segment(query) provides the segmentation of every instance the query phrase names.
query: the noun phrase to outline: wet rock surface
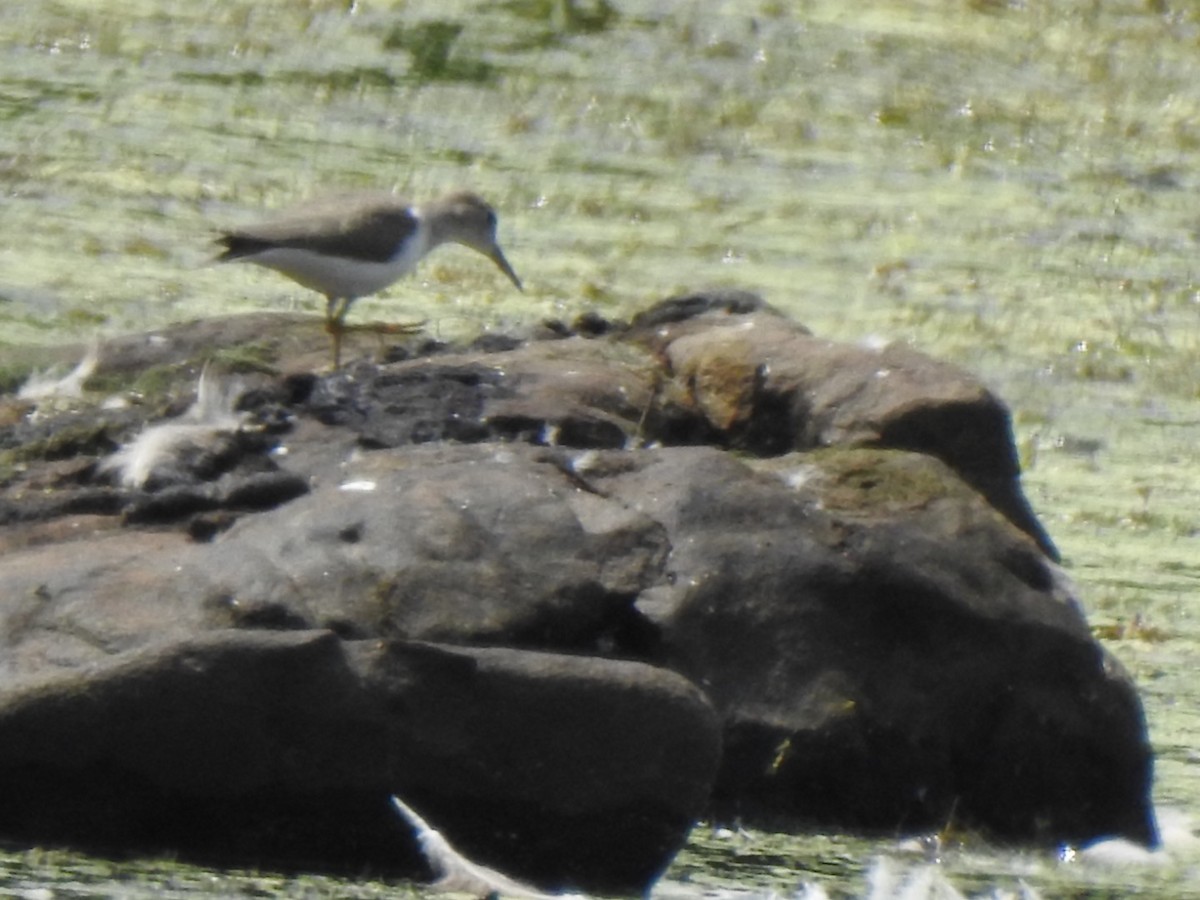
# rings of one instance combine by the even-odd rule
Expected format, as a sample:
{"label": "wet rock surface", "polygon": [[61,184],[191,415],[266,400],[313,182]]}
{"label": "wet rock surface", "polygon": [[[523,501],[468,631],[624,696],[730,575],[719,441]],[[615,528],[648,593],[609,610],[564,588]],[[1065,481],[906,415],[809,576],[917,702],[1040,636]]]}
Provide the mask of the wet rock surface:
{"label": "wet rock surface", "polygon": [[[1121,668],[1092,638],[1047,537],[1023,496],[1006,407],[969,374],[904,348],[868,348],[823,342],[748,293],[727,292],[674,298],[625,323],[586,322],[459,349],[426,342],[326,375],[274,371],[320,355],[323,337],[312,321],[204,323],[120,345],[105,350],[96,379],[142,378],[158,366],[172,373],[159,401],[24,411],[0,432],[0,782],[7,798],[0,833],[12,839],[165,849],[222,859],[419,872],[411,841],[387,806],[396,792],[470,855],[544,887],[633,892],[653,881],[701,814],[777,825],[913,832],[955,824],[1014,840],[1073,841],[1116,834],[1151,843],[1150,753],[1136,690]],[[199,362],[237,336],[265,335],[249,365],[243,352],[192,402]]]}

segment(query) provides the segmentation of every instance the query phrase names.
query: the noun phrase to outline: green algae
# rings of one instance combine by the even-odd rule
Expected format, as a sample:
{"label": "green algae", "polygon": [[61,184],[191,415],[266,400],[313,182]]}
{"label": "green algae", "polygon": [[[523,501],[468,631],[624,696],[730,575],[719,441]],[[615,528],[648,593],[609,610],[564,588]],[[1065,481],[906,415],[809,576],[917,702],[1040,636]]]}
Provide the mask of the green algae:
{"label": "green algae", "polygon": [[115,371],[92,375],[85,383],[86,390],[96,397],[123,394],[135,396],[151,406],[164,404],[172,394],[184,390],[195,383],[195,378],[187,373],[198,371],[199,367],[186,361],[177,363],[148,366],[136,371]]}
{"label": "green algae", "polygon": [[827,508],[845,512],[860,512],[871,516],[885,510],[893,512],[903,509],[924,507],[941,498],[953,498],[961,500],[978,499],[978,495],[947,466],[936,460],[905,451],[874,449],[825,448],[805,453],[801,459],[817,468],[827,483],[821,489],[822,504]]}
{"label": "green algae", "polygon": [[18,897],[40,896],[34,892],[52,885],[53,893],[44,896],[101,898],[120,897],[135,900],[156,898],[227,897],[272,897],[314,900],[321,898],[345,898],[349,900],[417,897],[422,895],[414,886],[386,882],[369,877],[354,878],[301,874],[288,875],[267,871],[234,870],[220,872],[171,859],[135,859],[115,861],[62,850],[40,848],[26,851],[0,851],[0,885]]}
{"label": "green algae", "polygon": [[279,356],[278,347],[271,342],[261,341],[215,349],[208,359],[222,371],[232,374],[243,374],[254,373],[277,374],[277,364]]}

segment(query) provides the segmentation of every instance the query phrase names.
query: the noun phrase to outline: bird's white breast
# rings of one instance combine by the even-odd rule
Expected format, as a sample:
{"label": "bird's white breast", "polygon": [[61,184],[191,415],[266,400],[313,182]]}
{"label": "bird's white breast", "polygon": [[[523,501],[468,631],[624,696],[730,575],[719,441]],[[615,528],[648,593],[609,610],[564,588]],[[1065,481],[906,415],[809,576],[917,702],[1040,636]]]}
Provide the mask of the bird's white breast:
{"label": "bird's white breast", "polygon": [[368,295],[381,290],[408,273],[425,254],[428,248],[428,228],[421,222],[397,254],[384,263],[325,254],[306,249],[290,248],[271,248],[243,259],[280,272],[300,284],[330,297],[352,299]]}

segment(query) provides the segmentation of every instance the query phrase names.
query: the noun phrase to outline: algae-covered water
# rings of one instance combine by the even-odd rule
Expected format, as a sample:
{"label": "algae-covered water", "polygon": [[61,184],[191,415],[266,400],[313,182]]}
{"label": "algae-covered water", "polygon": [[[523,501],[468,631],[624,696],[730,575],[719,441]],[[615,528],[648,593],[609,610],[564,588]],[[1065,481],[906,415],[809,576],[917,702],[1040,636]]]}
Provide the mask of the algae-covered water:
{"label": "algae-covered water", "polygon": [[[459,249],[440,249],[411,279],[357,305],[351,318],[428,319],[436,334],[453,335],[593,311],[620,317],[672,292],[721,285],[751,288],[827,337],[902,341],[978,371],[1012,406],[1028,492],[1079,585],[1093,625],[1140,683],[1157,757],[1156,802],[1183,815],[1200,805],[1200,296],[1196,270],[1200,168],[1200,5],[1166,0],[933,0],[662,2],[651,0],[360,0],[6,0],[0,7],[0,376],[9,383],[47,346],[234,310],[319,309],[323,301],[267,271],[209,265],[212,231],[330,190],[381,186],[421,200],[457,186],[482,192],[500,211],[502,244],[527,287],[520,295],[487,262]],[[406,896],[409,886],[114,863],[19,847],[0,857],[0,889],[40,896]],[[893,842],[716,831],[701,827],[662,889],[692,897],[720,888],[791,891],[800,881],[820,879],[834,895],[859,893],[871,858],[896,851]],[[1200,896],[1200,857],[1185,823],[1157,863],[1104,865],[981,845],[947,852],[944,866],[968,892],[1031,883],[1046,896]]]}

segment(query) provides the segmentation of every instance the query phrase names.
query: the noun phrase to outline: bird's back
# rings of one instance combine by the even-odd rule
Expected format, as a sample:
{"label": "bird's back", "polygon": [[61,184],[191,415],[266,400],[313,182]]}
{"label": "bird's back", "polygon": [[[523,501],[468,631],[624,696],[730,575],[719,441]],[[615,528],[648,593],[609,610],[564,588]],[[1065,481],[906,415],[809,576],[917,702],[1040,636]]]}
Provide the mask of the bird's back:
{"label": "bird's back", "polygon": [[421,222],[407,204],[390,195],[372,195],[364,198],[340,198],[306,207],[284,217],[257,225],[221,232],[216,242],[224,248],[217,259],[221,262],[249,259],[272,250],[294,250],[364,262],[387,263],[395,257],[400,246],[417,232]]}

